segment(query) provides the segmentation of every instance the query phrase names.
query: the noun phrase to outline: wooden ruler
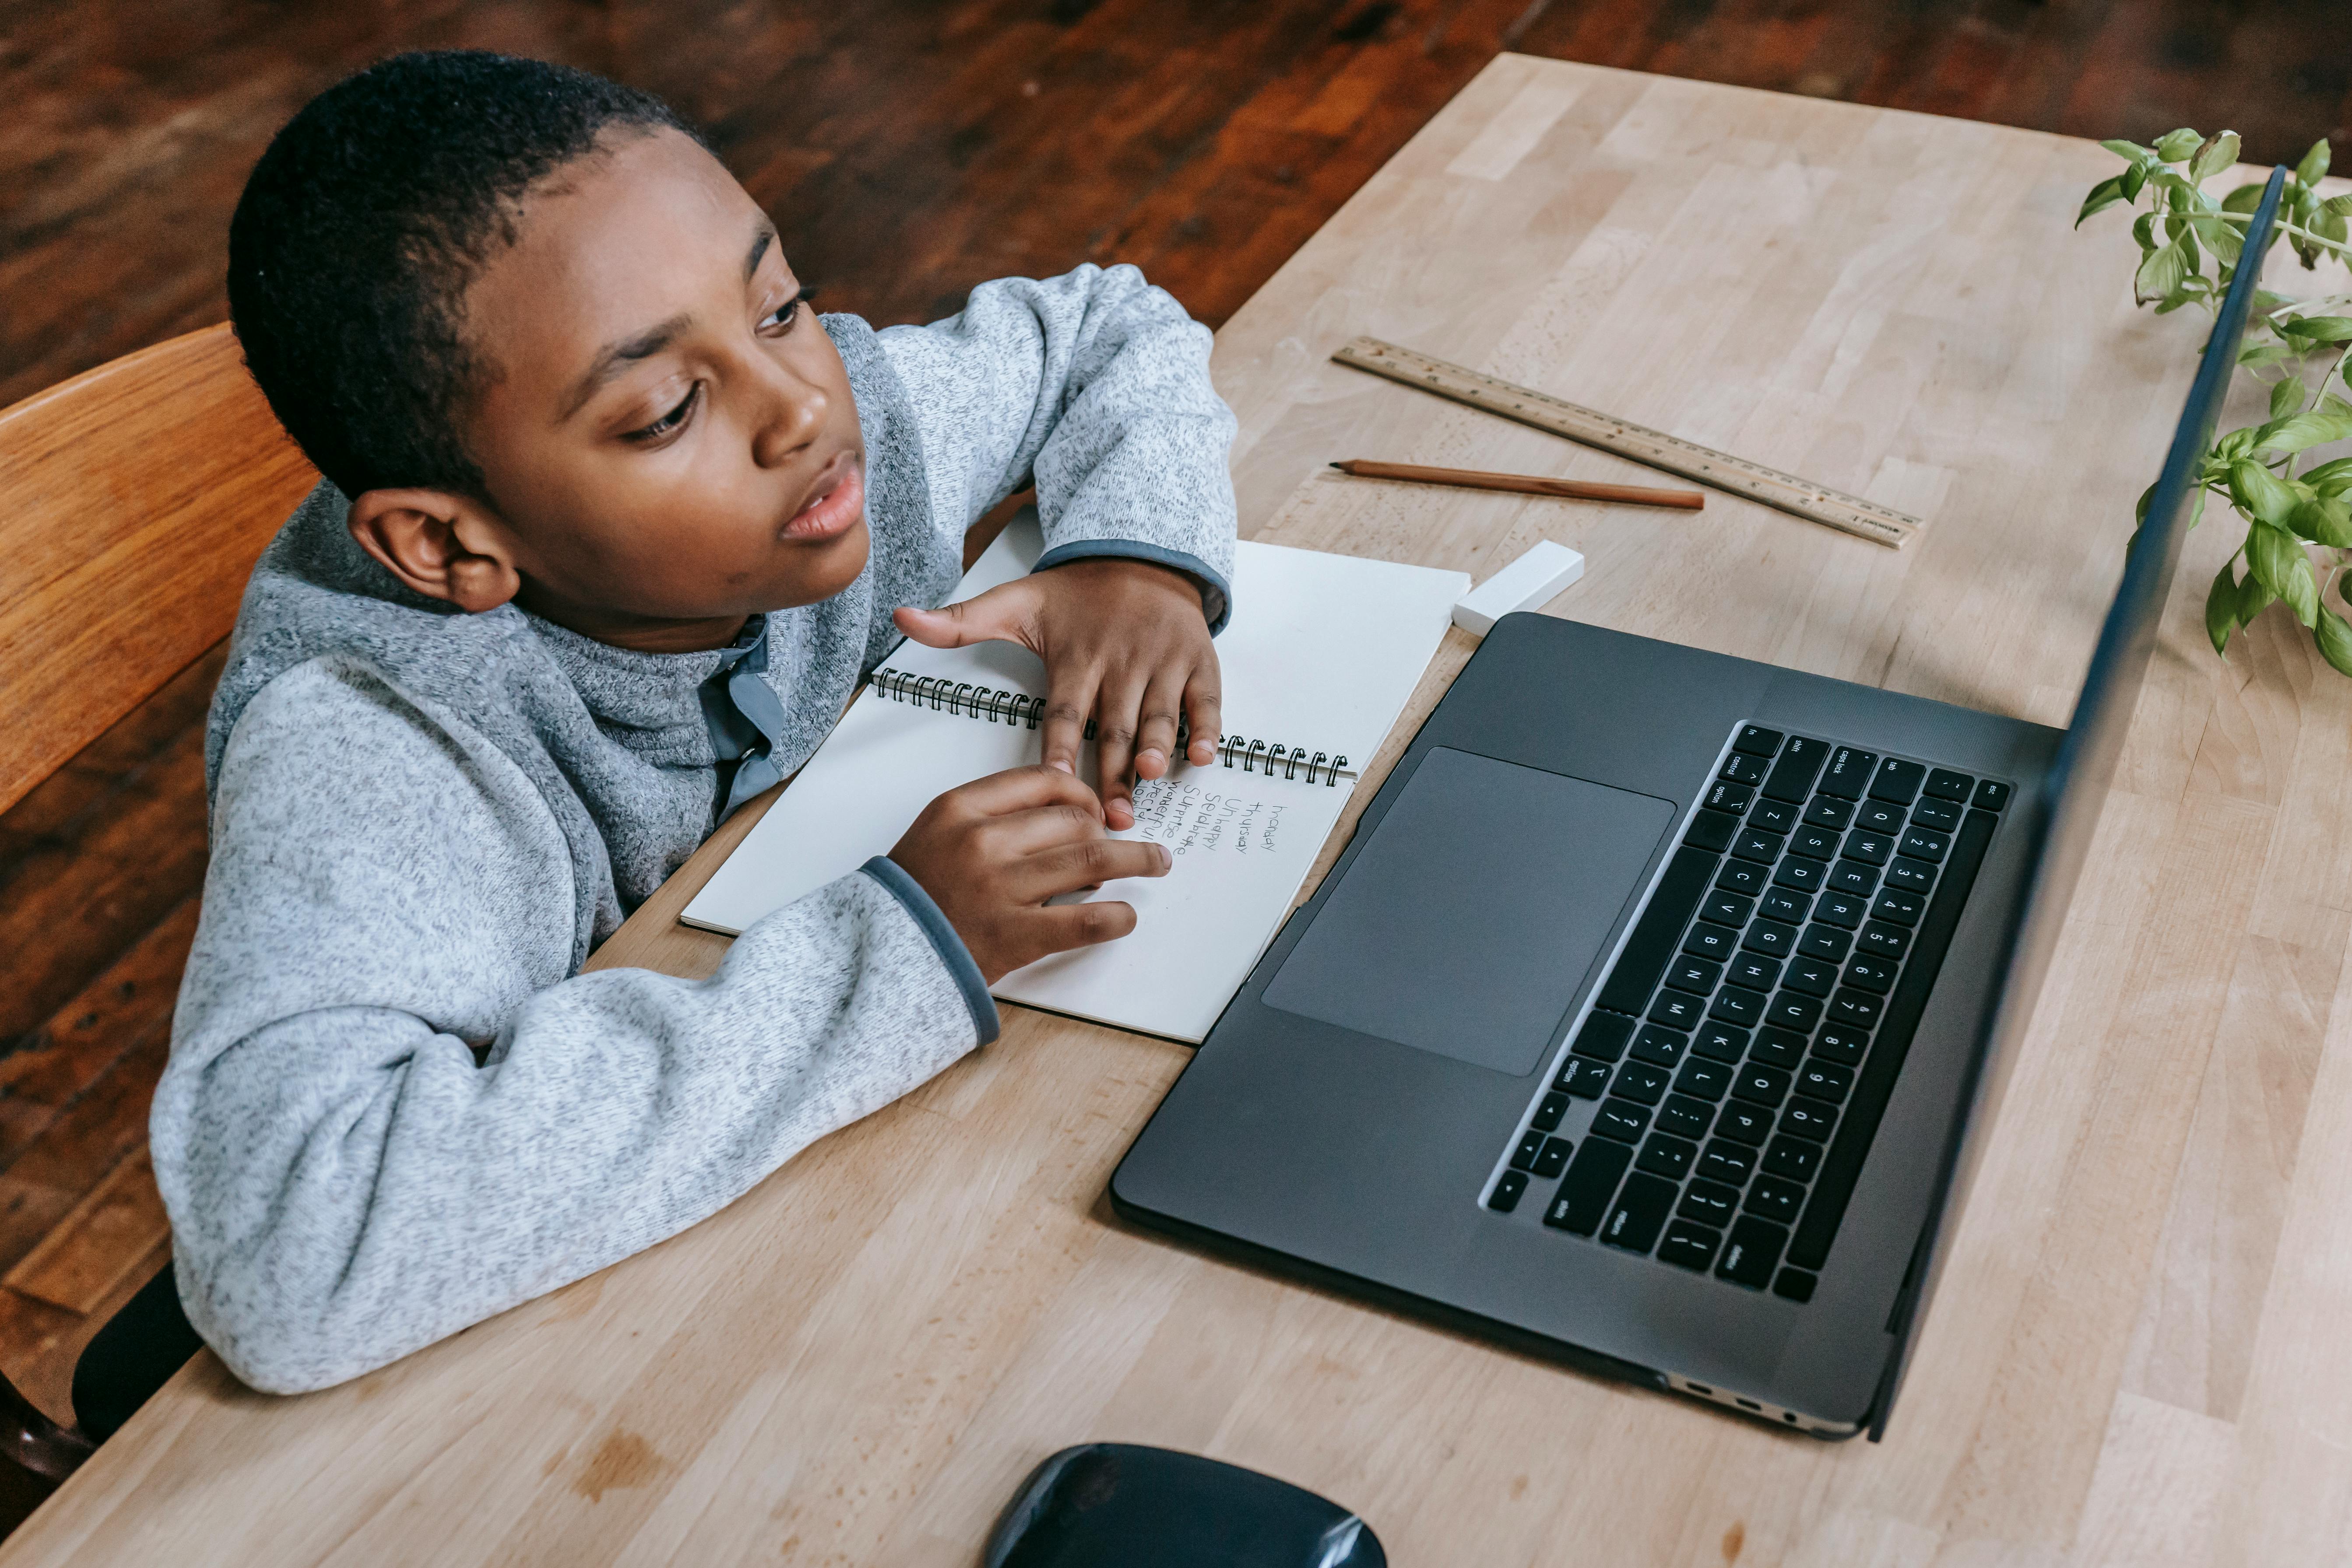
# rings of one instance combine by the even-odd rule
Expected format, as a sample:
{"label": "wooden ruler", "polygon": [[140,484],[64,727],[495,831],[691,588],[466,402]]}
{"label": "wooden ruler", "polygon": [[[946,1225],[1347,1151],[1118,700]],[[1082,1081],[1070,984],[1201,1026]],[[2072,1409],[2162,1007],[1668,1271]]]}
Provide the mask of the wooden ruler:
{"label": "wooden ruler", "polygon": [[1922,519],[1801,479],[1371,337],[1358,337],[1335,353],[1334,360],[1795,514],[1897,550],[1925,526]]}

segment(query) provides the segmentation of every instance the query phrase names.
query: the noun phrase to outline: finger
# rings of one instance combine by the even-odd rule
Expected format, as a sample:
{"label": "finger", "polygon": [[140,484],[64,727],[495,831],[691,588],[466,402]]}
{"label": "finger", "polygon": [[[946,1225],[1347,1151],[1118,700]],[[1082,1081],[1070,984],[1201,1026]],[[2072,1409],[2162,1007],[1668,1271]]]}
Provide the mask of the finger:
{"label": "finger", "polygon": [[941,798],[953,800],[959,807],[975,816],[991,816],[1056,805],[1073,805],[1099,821],[1101,808],[1098,797],[1072,773],[1040,764],[1003,771],[958,787]]}
{"label": "finger", "polygon": [[1157,672],[1148,687],[1141,702],[1133,769],[1138,779],[1161,779],[1177,758],[1176,742],[1184,684],[1181,670]]}
{"label": "finger", "polygon": [[1141,680],[1124,679],[1115,686],[1108,682],[1098,689],[1096,705],[1098,791],[1104,801],[1108,823],[1117,830],[1132,825],[1130,771],[1143,692]]}
{"label": "finger", "polygon": [[1045,766],[1074,773],[1083,741],[1085,723],[1094,707],[1099,674],[1092,668],[1072,672],[1054,671],[1049,668],[1049,689],[1045,705],[1043,736],[1043,762]]}
{"label": "finger", "polygon": [[1034,579],[1025,578],[1002,584],[968,600],[954,603],[934,610],[910,606],[894,611],[894,623],[914,641],[934,647],[957,647],[991,640],[1014,642],[1038,651],[1036,615],[1042,596]]}
{"label": "finger", "polygon": [[1081,903],[1045,908],[1022,913],[1023,934],[1044,954],[1114,941],[1133,931],[1138,921],[1132,906],[1120,900],[1092,900]]}
{"label": "finger", "polygon": [[[1086,805],[1066,801],[994,816],[980,828],[980,847],[993,863],[1009,864],[1036,854],[1077,842],[1103,839],[1107,836],[1099,807],[1090,800]],[[1073,776],[1054,772],[1054,776],[1077,783]]]}
{"label": "finger", "polygon": [[1204,664],[1195,668],[1185,690],[1184,704],[1190,736],[1186,753],[1195,765],[1208,765],[1215,761],[1217,744],[1222,733],[1221,676],[1213,650]]}
{"label": "finger", "polygon": [[1028,857],[1013,868],[1007,879],[1008,889],[1016,902],[1038,905],[1054,897],[1121,879],[1165,876],[1173,861],[1164,847],[1150,842],[1104,837],[1064,844]]}

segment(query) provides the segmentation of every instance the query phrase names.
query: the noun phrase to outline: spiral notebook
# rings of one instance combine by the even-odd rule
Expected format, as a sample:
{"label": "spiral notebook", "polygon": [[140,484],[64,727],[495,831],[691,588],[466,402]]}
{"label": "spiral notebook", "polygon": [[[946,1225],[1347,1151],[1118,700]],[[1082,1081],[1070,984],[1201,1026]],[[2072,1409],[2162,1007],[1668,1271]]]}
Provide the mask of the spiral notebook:
{"label": "spiral notebook", "polygon": [[[1282,921],[1353,790],[1424,671],[1469,581],[1465,574],[1244,542],[1236,548],[1234,618],[1218,640],[1227,732],[1214,764],[1181,764],[1136,791],[1137,826],[1118,836],[1155,839],[1172,852],[1167,877],[1114,881],[1092,896],[1132,902],[1138,928],[1111,944],[1052,956],[1006,975],[992,989],[998,998],[1190,1042],[1202,1040]],[[685,923],[730,934],[888,850],[929,801],[961,783],[1039,759],[1043,661],[1007,643],[942,651],[905,642],[893,653],[814,755],[683,912]],[[956,590],[961,600],[1026,574],[1044,549],[1034,514],[1024,514],[988,549]],[[1090,742],[1079,775],[1093,778]]]}

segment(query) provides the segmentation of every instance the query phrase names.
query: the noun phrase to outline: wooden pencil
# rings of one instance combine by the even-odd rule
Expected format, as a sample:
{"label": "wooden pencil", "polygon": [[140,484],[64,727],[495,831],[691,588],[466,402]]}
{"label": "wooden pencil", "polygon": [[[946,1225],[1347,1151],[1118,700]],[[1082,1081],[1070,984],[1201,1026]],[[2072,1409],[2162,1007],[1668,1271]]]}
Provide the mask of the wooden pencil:
{"label": "wooden pencil", "polygon": [[1529,494],[1540,496],[1656,506],[1695,510],[1704,509],[1705,494],[1697,490],[1586,482],[1531,476],[1409,465],[1366,459],[1352,459],[1331,463],[1331,467],[1352,476]]}

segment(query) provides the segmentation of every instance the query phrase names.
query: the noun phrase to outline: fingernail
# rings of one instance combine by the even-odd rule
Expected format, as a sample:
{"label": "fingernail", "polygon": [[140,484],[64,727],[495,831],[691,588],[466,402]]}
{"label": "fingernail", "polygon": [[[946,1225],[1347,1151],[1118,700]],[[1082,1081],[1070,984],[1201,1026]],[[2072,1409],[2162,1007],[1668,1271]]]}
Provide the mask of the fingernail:
{"label": "fingernail", "polygon": [[1048,766],[1068,773],[1074,772],[1074,768],[1068,761],[1060,759],[1053,759],[1046,762]]}
{"label": "fingernail", "polygon": [[1157,749],[1147,749],[1138,754],[1138,765],[1147,761],[1156,763],[1165,763],[1165,754]]}
{"label": "fingernail", "polygon": [[1155,845],[1161,868],[1164,871],[1172,867],[1172,854],[1165,846]]}

